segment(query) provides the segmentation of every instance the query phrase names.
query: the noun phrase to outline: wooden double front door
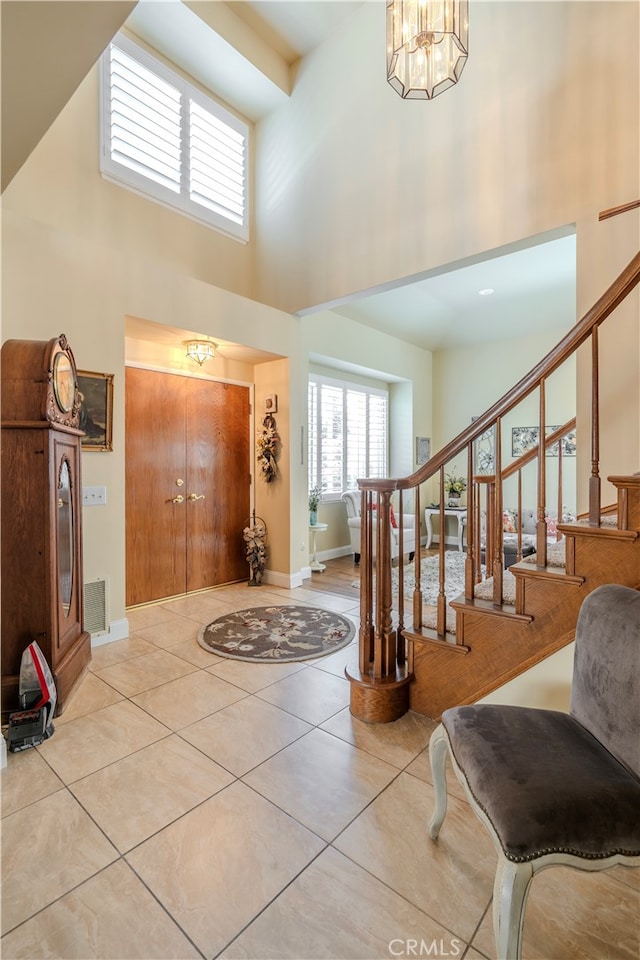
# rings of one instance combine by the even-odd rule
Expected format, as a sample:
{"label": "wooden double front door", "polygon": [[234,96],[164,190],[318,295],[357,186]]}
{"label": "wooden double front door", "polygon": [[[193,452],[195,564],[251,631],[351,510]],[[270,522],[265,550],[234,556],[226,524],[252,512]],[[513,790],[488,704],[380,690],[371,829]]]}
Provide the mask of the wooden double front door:
{"label": "wooden double front door", "polygon": [[250,511],[250,401],[247,387],[132,368],[126,368],[126,602],[129,606],[243,579],[248,574],[242,531]]}

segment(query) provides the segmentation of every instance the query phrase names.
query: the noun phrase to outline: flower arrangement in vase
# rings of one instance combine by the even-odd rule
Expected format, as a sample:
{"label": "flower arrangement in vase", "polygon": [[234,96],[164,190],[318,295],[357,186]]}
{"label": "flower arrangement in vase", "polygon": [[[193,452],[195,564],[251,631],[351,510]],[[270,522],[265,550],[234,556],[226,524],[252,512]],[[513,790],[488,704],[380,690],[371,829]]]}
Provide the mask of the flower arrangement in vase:
{"label": "flower arrangement in vase", "polygon": [[456,475],[454,466],[454,472],[445,475],[444,485],[444,489],[447,493],[450,500],[459,500],[462,493],[466,490],[467,484],[466,478],[461,476]]}
{"label": "flower arrangement in vase", "polygon": [[315,526],[317,523],[317,512],[319,503],[323,498],[322,491],[319,486],[314,486],[309,491],[308,497],[309,519],[310,525]]}

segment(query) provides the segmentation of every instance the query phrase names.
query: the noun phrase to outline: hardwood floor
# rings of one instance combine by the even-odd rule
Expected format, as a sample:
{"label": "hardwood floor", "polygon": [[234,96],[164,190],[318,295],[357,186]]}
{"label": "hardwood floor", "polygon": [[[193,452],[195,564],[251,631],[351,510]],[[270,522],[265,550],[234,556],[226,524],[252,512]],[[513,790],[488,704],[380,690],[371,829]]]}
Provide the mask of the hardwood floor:
{"label": "hardwood floor", "polygon": [[[321,561],[327,566],[323,573],[313,572],[310,578],[304,580],[304,587],[308,589],[333,593],[346,597],[358,596],[359,592],[358,588],[353,586],[354,581],[359,581],[360,573],[360,566],[355,563],[352,555]],[[429,549],[421,548],[421,558],[437,555],[438,551],[437,546]],[[456,547],[448,547],[446,551],[454,551]]]}
{"label": "hardwood floor", "polygon": [[359,588],[353,586],[354,581],[359,581],[360,573],[359,565],[355,564],[353,554],[325,561],[326,568],[324,572],[313,572],[310,578],[306,579],[303,584],[305,588],[322,592],[328,592],[347,597],[353,597],[357,601],[359,594]]}

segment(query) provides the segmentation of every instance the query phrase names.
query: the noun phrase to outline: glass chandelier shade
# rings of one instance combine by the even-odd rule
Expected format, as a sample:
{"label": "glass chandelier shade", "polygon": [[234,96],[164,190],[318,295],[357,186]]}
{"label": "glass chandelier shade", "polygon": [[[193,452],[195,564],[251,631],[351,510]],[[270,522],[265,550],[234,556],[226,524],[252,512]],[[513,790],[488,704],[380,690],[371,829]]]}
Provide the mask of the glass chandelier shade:
{"label": "glass chandelier shade", "polygon": [[468,0],[387,0],[386,8],[387,24],[387,80],[400,96],[407,99],[432,99],[458,82],[468,57]]}
{"label": "glass chandelier shade", "polygon": [[201,366],[208,359],[214,359],[216,344],[210,341],[204,340],[194,340],[186,342],[186,356],[196,362]]}

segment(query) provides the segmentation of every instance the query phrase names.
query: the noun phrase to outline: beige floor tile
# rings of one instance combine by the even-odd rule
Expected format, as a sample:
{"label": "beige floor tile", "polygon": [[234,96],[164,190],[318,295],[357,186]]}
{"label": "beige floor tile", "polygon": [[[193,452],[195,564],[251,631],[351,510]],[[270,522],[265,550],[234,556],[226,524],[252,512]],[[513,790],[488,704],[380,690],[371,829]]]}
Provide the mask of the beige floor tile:
{"label": "beige floor tile", "polygon": [[396,768],[321,730],[314,730],[245,776],[243,781],[328,841],[332,839],[399,773]]}
{"label": "beige floor tile", "polygon": [[155,652],[157,648],[152,644],[135,634],[131,634],[128,638],[108,643],[92,648],[92,657],[89,667],[90,671],[96,672],[109,666],[150,653]]}
{"label": "beige floor tile", "polygon": [[[611,960],[636,960],[640,954],[640,893],[604,873],[587,873],[564,867],[557,867],[543,871],[535,877],[531,885],[524,918],[522,956],[523,960]],[[493,960],[495,953],[491,909],[473,940],[473,945]]]}
{"label": "beige floor tile", "polygon": [[397,957],[421,956],[461,958],[466,946],[443,927],[335,850],[328,848],[221,954],[226,960],[285,959],[324,960],[331,957],[346,960],[388,960]]}
{"label": "beige floor tile", "polygon": [[0,784],[2,816],[3,818],[63,788],[64,784],[35,749],[30,749],[14,753],[8,753],[7,766],[0,772]]}
{"label": "beige floor tile", "polygon": [[36,958],[63,958],[67,960],[164,960],[200,960],[201,955],[179,929],[123,860],[118,861],[82,884],[5,937],[2,942],[2,954],[5,960],[32,960]]}
{"label": "beige floor tile", "polygon": [[491,842],[474,817],[469,817],[469,806],[450,797],[448,813],[437,843],[430,840],[427,827],[433,806],[433,792],[430,786],[405,773],[401,774],[334,842],[335,846],[432,917],[436,918],[456,936],[466,941],[471,937],[491,897],[496,864],[496,856]]}
{"label": "beige floor tile", "polygon": [[214,663],[224,659],[217,656],[210,651],[205,649],[195,640],[183,640],[166,648],[168,651],[186,661],[200,668],[205,669],[213,665]]}
{"label": "beige floor tile", "polygon": [[66,784],[86,776],[156,741],[168,736],[169,730],[134,704],[122,701],[85,717],[81,717],[59,728],[52,737],[37,748],[43,757]]}
{"label": "beige floor tile", "polygon": [[287,591],[289,595],[294,603],[305,603],[311,605],[317,605],[327,597],[331,597],[332,595],[318,592],[314,589],[310,589],[304,586],[300,586]]}
{"label": "beige floor tile", "polygon": [[347,680],[310,668],[286,678],[260,691],[260,697],[314,725],[325,721],[348,705],[350,698],[350,687]]}
{"label": "beige floor tile", "polygon": [[169,608],[161,604],[151,604],[135,608],[131,608],[126,611],[130,634],[137,634],[142,629],[165,622],[179,622],[180,618],[177,613],[172,612]]}
{"label": "beige floor tile", "polygon": [[132,698],[135,703],[173,730],[177,730],[189,725],[246,696],[246,692],[206,671],[199,671],[167,683]]}
{"label": "beige floor tile", "polygon": [[296,661],[288,663],[277,663],[259,664],[212,656],[212,665],[207,671],[220,677],[248,692],[255,693],[278,682],[283,679],[310,668],[306,662]]}
{"label": "beige floor tile", "polygon": [[241,776],[273,755],[312,729],[309,724],[251,695],[180,731],[180,736],[237,776]]}
{"label": "beige floor tile", "polygon": [[323,849],[322,841],[240,782],[236,782],[131,852],[127,857],[134,869],[181,927],[208,958],[214,956],[282,890]]}
{"label": "beige floor tile", "polygon": [[197,634],[200,627],[200,621],[183,616],[177,618],[137,630],[137,635],[157,647],[166,649],[183,640],[191,640],[197,645]]}
{"label": "beige floor tile", "polygon": [[15,813],[3,821],[2,876],[2,932],[5,933],[116,859],[117,852],[67,790],[61,790]]}
{"label": "beige floor tile", "polygon": [[322,724],[322,729],[402,769],[420,753],[428,743],[431,732],[436,726],[435,722],[413,712],[409,712],[395,722],[383,724],[367,724],[353,717],[347,708]]}
{"label": "beige floor tile", "polygon": [[353,642],[347,646],[338,651],[334,654],[310,661],[310,665],[315,668],[342,678],[345,678],[345,669],[354,670],[358,668],[359,656],[359,651],[357,643]]}
{"label": "beige floor tile", "polygon": [[122,663],[116,664],[96,672],[97,676],[126,696],[130,697],[179,677],[184,676],[195,671],[197,667],[163,649]]}
{"label": "beige floor tile", "polygon": [[[298,588],[297,595],[292,602],[301,602],[300,592],[304,592],[304,603],[313,606],[345,614],[352,612],[359,613],[359,594],[354,590],[354,597],[347,597],[340,595],[328,593],[321,593],[315,590],[306,590],[304,588]],[[317,573],[315,577],[321,577]]]}
{"label": "beige floor tile", "polygon": [[[422,780],[427,783],[432,784],[432,778],[428,747],[421,752],[411,764],[406,768],[406,772]],[[468,802],[464,788],[453,771],[449,757],[447,758],[446,771],[447,792],[451,795],[456,797],[464,802]]]}
{"label": "beige floor tile", "polygon": [[211,591],[178,598],[174,600],[165,602],[163,606],[165,610],[204,624],[227,611],[229,607],[224,591]]}
{"label": "beige floor tile", "polygon": [[175,735],[147,747],[73,784],[71,790],[83,806],[121,852],[129,850],[232,782],[233,776]]}
{"label": "beige floor tile", "polygon": [[123,695],[114,689],[92,673],[88,672],[74,690],[65,707],[63,714],[56,718],[53,723],[56,727],[82,716],[87,715],[123,699]]}
{"label": "beige floor tile", "polygon": [[616,866],[605,872],[607,876],[614,878],[619,881],[628,884],[636,889],[640,889],[640,870],[631,868],[626,868],[622,866]]}

